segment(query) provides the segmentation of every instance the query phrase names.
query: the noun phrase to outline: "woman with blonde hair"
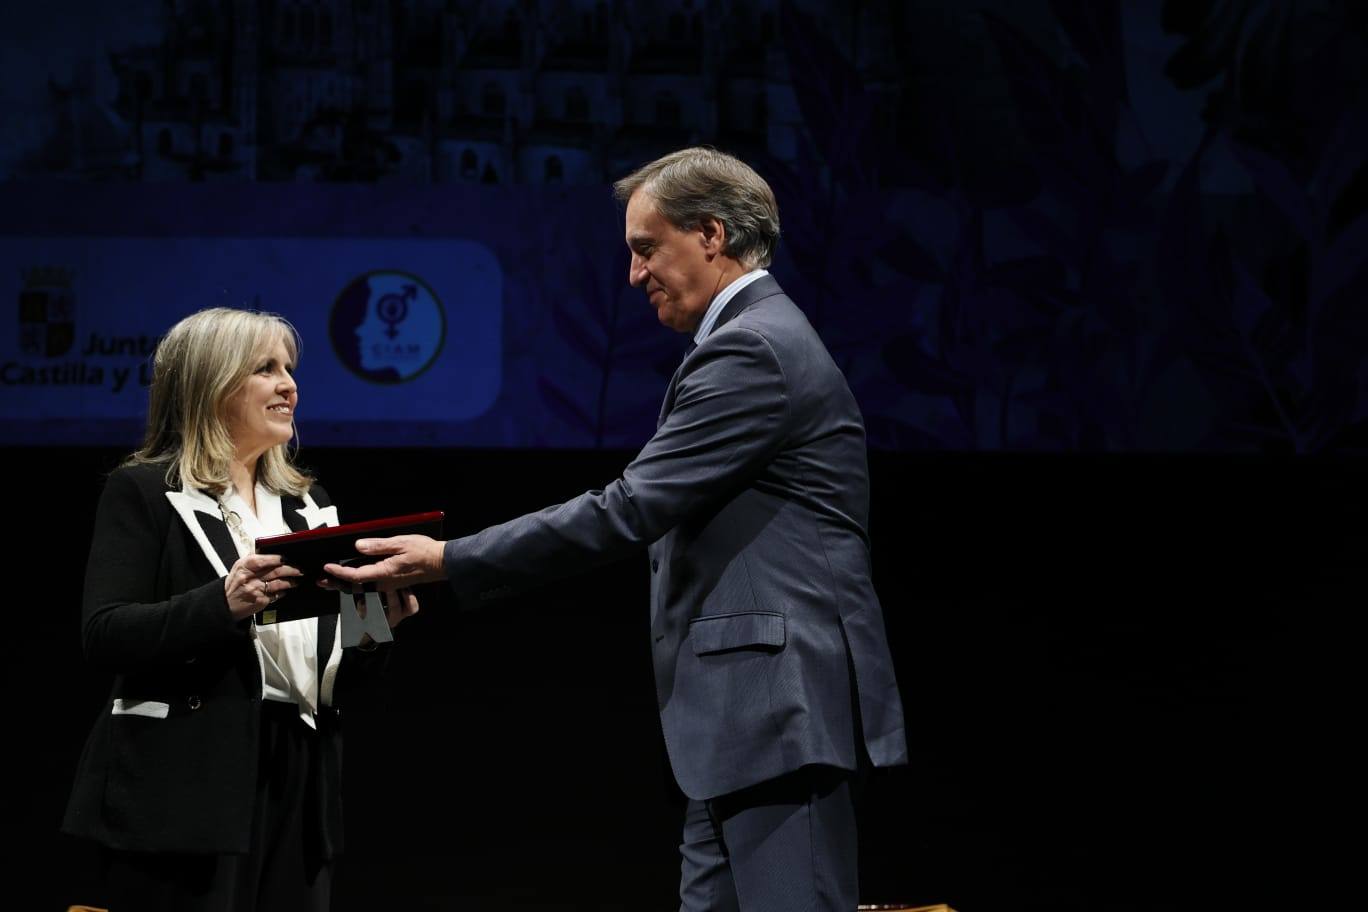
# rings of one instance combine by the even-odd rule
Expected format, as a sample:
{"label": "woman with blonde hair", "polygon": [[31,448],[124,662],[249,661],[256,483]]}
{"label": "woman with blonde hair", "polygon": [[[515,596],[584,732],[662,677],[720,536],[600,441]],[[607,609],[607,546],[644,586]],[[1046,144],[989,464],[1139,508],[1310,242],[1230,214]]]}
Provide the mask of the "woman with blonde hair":
{"label": "woman with blonde hair", "polygon": [[[144,444],[110,475],[99,504],[84,586],[82,634],[86,659],[114,674],[113,689],[87,740],[65,817],[63,831],[99,842],[111,910],[211,910],[215,912],[327,910],[333,861],[341,848],[339,696],[384,660],[373,642],[342,650],[336,615],[258,626],[254,616],[303,580],[277,556],[252,553],[255,538],[337,524],[337,512],[320,486],[292,463],[299,340],[291,324],[276,315],[214,307],[177,322],[157,347]],[[391,626],[418,609],[412,593],[398,592],[386,608]]]}

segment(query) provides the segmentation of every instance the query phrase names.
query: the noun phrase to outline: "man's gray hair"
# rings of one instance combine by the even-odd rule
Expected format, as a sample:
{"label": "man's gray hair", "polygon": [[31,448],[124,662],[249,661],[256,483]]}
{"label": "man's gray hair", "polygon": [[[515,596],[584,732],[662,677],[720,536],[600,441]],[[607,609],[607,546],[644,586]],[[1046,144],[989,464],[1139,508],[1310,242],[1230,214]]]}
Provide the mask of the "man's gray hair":
{"label": "man's gray hair", "polygon": [[658,212],[680,230],[694,229],[705,218],[715,218],[725,226],[726,242],[723,252],[750,270],[770,266],[780,235],[777,204],[769,185],[752,168],[733,156],[705,147],[693,147],[674,152],[643,166],[614,184],[614,196],[624,204],[640,189],[650,195]]}

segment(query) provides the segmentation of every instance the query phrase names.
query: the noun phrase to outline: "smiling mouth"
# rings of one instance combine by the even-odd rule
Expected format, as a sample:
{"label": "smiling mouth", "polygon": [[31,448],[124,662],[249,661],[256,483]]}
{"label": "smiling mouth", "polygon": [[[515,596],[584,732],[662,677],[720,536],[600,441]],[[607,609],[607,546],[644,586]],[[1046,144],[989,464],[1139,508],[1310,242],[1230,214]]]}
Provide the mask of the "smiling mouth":
{"label": "smiling mouth", "polygon": [[287,416],[292,415],[292,409],[287,405],[282,404],[268,407],[268,411]]}

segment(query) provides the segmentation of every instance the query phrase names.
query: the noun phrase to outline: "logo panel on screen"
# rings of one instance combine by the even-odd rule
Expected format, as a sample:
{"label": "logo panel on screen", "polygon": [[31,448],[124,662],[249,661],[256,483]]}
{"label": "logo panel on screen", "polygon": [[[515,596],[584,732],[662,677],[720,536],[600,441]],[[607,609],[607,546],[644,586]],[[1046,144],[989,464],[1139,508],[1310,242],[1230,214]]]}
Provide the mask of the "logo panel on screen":
{"label": "logo panel on screen", "polygon": [[445,340],[446,316],[439,298],[420,277],[404,271],[377,270],[365,273],[349,281],[334,301],[329,322],[329,330],[334,349],[340,361],[354,374],[373,383],[395,384],[413,380],[430,367],[440,354]]}

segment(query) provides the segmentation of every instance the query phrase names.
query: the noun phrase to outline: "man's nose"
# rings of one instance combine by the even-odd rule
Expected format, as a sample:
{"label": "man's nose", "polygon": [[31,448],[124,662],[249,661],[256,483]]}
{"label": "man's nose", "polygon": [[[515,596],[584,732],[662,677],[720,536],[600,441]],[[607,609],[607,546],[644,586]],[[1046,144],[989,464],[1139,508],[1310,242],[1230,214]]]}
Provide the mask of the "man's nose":
{"label": "man's nose", "polygon": [[632,253],[629,269],[629,284],[635,287],[643,286],[647,278],[644,261],[638,254]]}

